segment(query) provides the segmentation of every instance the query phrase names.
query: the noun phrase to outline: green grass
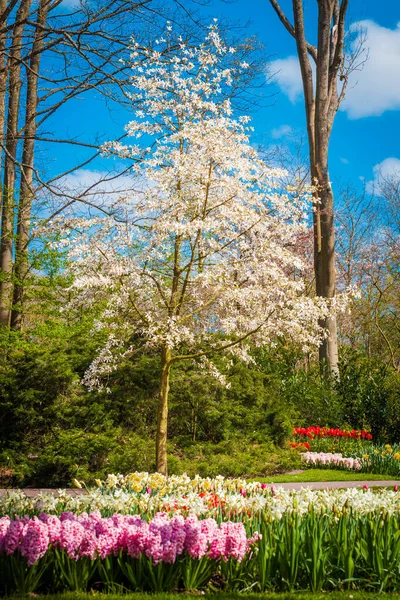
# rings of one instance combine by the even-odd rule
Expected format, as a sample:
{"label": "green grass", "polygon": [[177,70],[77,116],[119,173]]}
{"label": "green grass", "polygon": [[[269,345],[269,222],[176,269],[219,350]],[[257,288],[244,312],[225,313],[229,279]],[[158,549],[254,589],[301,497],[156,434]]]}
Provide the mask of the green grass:
{"label": "green grass", "polygon": [[284,593],[267,593],[263,594],[251,593],[220,593],[200,595],[198,592],[191,593],[178,594],[156,593],[158,594],[131,593],[122,595],[93,593],[88,594],[80,593],[69,593],[54,595],[38,596],[44,600],[93,600],[97,598],[101,600],[183,600],[189,597],[195,598],[204,597],[213,600],[322,600],[373,600],[377,598],[380,600],[386,600],[399,599],[399,593],[388,593],[345,591],[341,592],[326,592],[316,593],[306,592]]}
{"label": "green grass", "polygon": [[397,480],[393,476],[354,472],[350,472],[342,470],[324,469],[308,469],[303,472],[298,474],[286,474],[270,476],[269,477],[253,479],[261,482],[272,483],[310,482],[359,481],[372,481]]}

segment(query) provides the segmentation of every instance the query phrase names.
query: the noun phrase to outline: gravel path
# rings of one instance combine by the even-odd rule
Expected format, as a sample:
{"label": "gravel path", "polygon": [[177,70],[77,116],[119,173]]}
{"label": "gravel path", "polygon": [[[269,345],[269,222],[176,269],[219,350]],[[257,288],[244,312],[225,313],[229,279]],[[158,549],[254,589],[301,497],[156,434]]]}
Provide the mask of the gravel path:
{"label": "gravel path", "polygon": [[[350,488],[362,488],[363,486],[374,487],[390,487],[392,488],[397,485],[400,489],[400,481],[393,480],[385,481],[372,481],[364,480],[366,481],[324,482],[297,482],[270,484],[266,484],[269,486],[280,487],[290,490],[298,490],[305,488],[314,490],[327,489]],[[22,491],[29,497],[34,497],[41,493],[50,493],[58,496],[58,489],[42,488],[38,489],[30,488],[26,488]],[[67,493],[72,496],[78,496],[86,493],[85,489],[77,489],[66,489]],[[18,490],[4,489],[0,489],[0,497],[6,495],[7,492],[16,491]]]}

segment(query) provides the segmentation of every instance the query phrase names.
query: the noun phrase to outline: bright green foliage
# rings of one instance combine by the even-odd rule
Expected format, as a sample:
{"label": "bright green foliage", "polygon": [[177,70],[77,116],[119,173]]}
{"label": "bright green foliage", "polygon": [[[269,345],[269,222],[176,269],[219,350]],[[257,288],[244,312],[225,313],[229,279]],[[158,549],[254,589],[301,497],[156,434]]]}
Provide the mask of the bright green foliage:
{"label": "bright green foliage", "polygon": [[[90,482],[111,472],[125,472],[154,469],[154,438],[159,370],[157,357],[140,355],[122,365],[107,383],[111,392],[90,392],[79,383],[101,340],[90,332],[94,316],[63,322],[52,319],[27,332],[2,339],[3,357],[0,363],[0,466],[4,472],[2,484],[53,486],[68,485],[73,477]],[[385,367],[371,373],[359,357],[354,356],[342,361],[343,377],[339,385],[329,386],[315,371],[302,370],[299,353],[279,345],[275,350],[265,350],[255,355],[256,364],[244,365],[237,362],[225,372],[231,388],[225,389],[213,378],[189,364],[173,370],[170,416],[170,472],[207,475],[254,476],[271,475],[302,466],[297,453],[281,450],[295,425],[321,424],[339,426],[346,420],[353,427],[375,427],[378,436],[396,432],[398,416],[394,409],[398,391],[398,376]],[[388,415],[383,430],[374,416],[376,405]],[[350,420],[359,409],[364,417]],[[332,451],[341,449],[330,447],[319,450]],[[381,472],[374,467],[371,472]]]}
{"label": "bright green foliage", "polygon": [[263,482],[281,484],[279,483],[303,482],[307,483],[312,482],[330,482],[341,481],[345,482],[350,481],[365,481],[372,482],[376,481],[378,486],[380,481],[395,479],[393,476],[387,475],[378,475],[372,472],[367,474],[358,472],[341,470],[330,469],[310,468],[312,469],[307,469],[300,473],[288,473],[280,475],[279,474],[263,478],[257,477],[256,480]]}
{"label": "bright green foliage", "polygon": [[341,366],[341,379],[336,385],[337,392],[340,396],[343,409],[343,420],[356,429],[366,428],[370,429],[375,440],[395,442],[400,440],[400,375],[387,365],[374,358],[370,359],[362,353],[348,350],[342,353]]}
{"label": "bright green foliage", "polygon": [[[154,469],[154,439],[159,369],[157,359],[150,355],[137,356],[134,362],[124,363],[108,382],[109,392],[90,392],[81,385],[80,381],[100,342],[99,338],[90,334],[91,320],[83,319],[68,323],[50,322],[25,334],[15,335],[2,341],[5,359],[0,363],[0,409],[3,417],[0,422],[0,466],[14,474],[2,484],[48,486],[68,485],[74,477],[91,483],[96,478],[103,478],[109,473]],[[281,394],[277,378],[263,373],[257,365],[247,367],[236,362],[228,373],[231,389],[224,388],[213,379],[193,367],[177,368],[172,372],[173,390],[170,415],[171,441],[170,472],[212,475],[244,475],[274,473],[300,465],[297,453],[279,449],[291,432],[297,413]]]}
{"label": "bright green foliage", "polygon": [[220,474],[233,477],[249,477],[256,474],[262,475],[266,474],[281,473],[287,470],[301,468],[303,464],[298,453],[294,451],[290,451],[274,446],[272,442],[262,444],[246,442],[246,439],[240,437],[215,444],[209,443],[190,445],[181,450],[181,458],[177,454],[168,456],[170,473],[179,474],[186,473],[192,477],[198,474],[203,477],[214,477]]}

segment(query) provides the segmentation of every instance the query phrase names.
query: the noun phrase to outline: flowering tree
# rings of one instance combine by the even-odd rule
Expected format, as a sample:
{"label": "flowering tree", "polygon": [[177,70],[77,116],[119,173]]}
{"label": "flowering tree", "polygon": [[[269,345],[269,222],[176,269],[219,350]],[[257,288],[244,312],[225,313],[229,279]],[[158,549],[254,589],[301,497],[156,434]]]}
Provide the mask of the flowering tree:
{"label": "flowering tree", "polygon": [[143,182],[142,190],[119,200],[118,219],[100,217],[72,219],[64,223],[63,245],[67,247],[77,300],[87,304],[100,297],[107,303],[96,327],[107,330],[109,339],[85,374],[85,381],[92,388],[102,386],[105,378],[114,370],[121,359],[146,346],[159,351],[161,359],[160,391],[157,420],[156,461],[158,471],[167,474],[167,429],[170,370],[176,361],[195,360],[217,373],[212,364],[212,356],[223,351],[249,361],[248,346],[271,343],[278,336],[291,337],[305,346],[318,345],[323,334],[317,320],[326,314],[324,300],[306,297],[301,276],[303,263],[295,254],[296,238],[305,231],[304,217],[309,201],[279,189],[279,172],[272,170],[263,162],[249,142],[248,118],[235,119],[226,92],[235,76],[234,69],[225,67],[225,59],[235,51],[226,47],[213,25],[203,44],[189,49],[180,41],[178,52],[169,52],[170,40],[162,40],[142,59],[134,49],[132,56],[134,99],[141,101],[142,108],[127,126],[128,135],[139,137],[144,134],[150,136],[149,144],[142,148],[109,143],[104,151],[126,157],[139,157],[135,169],[137,180]]}

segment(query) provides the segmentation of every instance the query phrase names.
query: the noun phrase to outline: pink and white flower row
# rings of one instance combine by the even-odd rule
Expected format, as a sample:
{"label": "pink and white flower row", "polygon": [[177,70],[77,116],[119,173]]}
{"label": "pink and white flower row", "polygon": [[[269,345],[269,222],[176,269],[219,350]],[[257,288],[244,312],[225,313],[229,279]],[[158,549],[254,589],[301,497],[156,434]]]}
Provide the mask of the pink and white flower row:
{"label": "pink and white flower row", "polygon": [[355,458],[345,457],[340,453],[307,452],[302,454],[302,458],[309,464],[314,465],[322,465],[346,468],[350,470],[361,470],[362,465],[359,459]]}
{"label": "pink and white flower row", "polygon": [[3,551],[8,555],[18,552],[26,558],[28,566],[32,565],[50,549],[51,545],[66,552],[69,558],[76,560],[83,557],[103,559],[112,554],[118,554],[120,550],[135,558],[145,555],[155,563],[174,563],[177,557],[184,553],[195,560],[207,556],[211,559],[227,561],[231,557],[241,562],[250,545],[258,539],[257,535],[247,539],[243,523],[224,522],[219,525],[212,517],[200,521],[195,514],[185,518],[180,515],[169,518],[165,513],[158,513],[149,523],[138,516],[116,514],[108,518],[103,518],[98,510],[89,514],[83,513],[77,516],[70,512],[63,513],[60,517],[43,513],[38,517],[25,517],[14,519],[4,517],[0,519],[0,561]]}

